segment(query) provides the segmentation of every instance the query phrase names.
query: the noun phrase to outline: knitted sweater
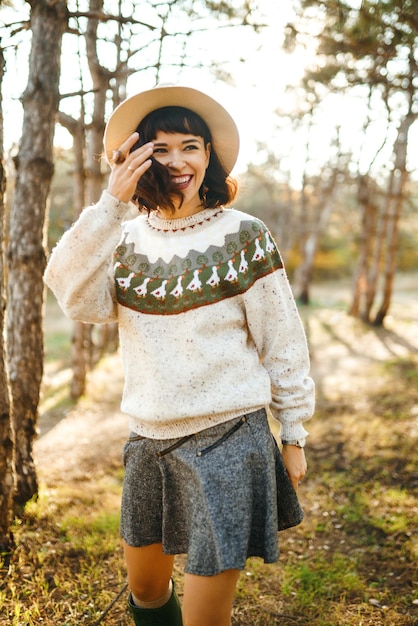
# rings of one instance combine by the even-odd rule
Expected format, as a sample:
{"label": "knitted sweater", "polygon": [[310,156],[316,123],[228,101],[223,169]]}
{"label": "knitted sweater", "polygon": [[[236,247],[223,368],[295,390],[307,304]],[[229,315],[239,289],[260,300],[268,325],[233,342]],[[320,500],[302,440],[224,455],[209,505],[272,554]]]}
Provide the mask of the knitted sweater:
{"label": "knitted sweater", "polygon": [[155,214],[141,216],[133,205],[122,203],[105,191],[98,204],[85,209],[71,229],[66,232],[52,253],[45,274],[45,282],[52,290],[65,314],[72,319],[90,323],[118,322],[125,381],[121,409],[130,416],[130,430],[146,437],[164,439],[188,435],[268,405],[273,416],[281,422],[281,436],[286,439],[298,439],[308,435],[302,423],[312,416],[314,405],[314,386],[309,374],[309,360],[306,339],[279,253],[269,232],[260,220],[233,209],[207,209],[185,218],[166,220]]}

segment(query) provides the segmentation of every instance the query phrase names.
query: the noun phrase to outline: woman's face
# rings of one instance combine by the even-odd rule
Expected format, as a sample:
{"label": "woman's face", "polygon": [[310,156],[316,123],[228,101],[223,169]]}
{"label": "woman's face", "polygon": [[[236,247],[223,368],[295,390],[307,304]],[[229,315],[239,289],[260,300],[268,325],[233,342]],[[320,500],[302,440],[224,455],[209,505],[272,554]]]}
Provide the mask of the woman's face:
{"label": "woman's face", "polygon": [[188,134],[178,133],[169,133],[158,131],[153,141],[154,145],[154,151],[153,155],[156,160],[167,167],[172,181],[182,193],[184,198],[182,205],[177,211],[175,217],[185,217],[201,210],[202,206],[199,191],[202,184],[209,161],[210,153],[210,144],[205,145],[203,137]]}

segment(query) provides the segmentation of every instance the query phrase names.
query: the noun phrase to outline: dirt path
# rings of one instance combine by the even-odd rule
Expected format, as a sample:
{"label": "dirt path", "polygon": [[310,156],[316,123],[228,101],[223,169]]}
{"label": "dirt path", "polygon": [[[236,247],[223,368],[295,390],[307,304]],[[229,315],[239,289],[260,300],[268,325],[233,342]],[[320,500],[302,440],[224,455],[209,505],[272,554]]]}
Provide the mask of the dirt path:
{"label": "dirt path", "polygon": [[120,463],[121,450],[128,431],[128,418],[120,412],[119,407],[123,381],[119,354],[108,357],[89,377],[88,395],[83,399],[61,419],[57,420],[55,415],[40,418],[40,436],[35,444],[35,458],[41,480],[49,485],[56,481],[81,480],[94,472],[102,474],[110,467]]}

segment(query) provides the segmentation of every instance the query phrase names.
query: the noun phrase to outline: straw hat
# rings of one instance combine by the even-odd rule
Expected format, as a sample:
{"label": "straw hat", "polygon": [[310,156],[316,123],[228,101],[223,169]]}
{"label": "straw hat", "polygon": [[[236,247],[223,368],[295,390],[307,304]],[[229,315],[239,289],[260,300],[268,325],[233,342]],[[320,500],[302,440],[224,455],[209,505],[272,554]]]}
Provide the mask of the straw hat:
{"label": "straw hat", "polygon": [[200,115],[206,123],[211,133],[213,146],[228,173],[233,169],[237,158],[239,149],[239,136],[237,126],[228,112],[216,101],[204,93],[193,88],[173,85],[159,85],[152,89],[141,92],[126,99],[114,110],[107,123],[104,135],[104,144],[107,161],[111,163],[113,151],[118,149],[137,128],[139,124],[145,116],[156,109],[168,106],[179,106],[187,108]]}

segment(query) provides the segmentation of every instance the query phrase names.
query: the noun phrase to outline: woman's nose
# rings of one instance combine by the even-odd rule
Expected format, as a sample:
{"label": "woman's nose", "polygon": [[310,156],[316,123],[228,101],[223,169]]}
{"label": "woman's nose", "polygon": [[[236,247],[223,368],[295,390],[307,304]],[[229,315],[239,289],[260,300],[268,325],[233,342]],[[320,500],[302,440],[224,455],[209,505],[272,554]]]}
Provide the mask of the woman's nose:
{"label": "woman's nose", "polygon": [[185,164],[184,160],[181,155],[177,154],[171,156],[167,164],[169,168],[178,170],[183,168]]}

